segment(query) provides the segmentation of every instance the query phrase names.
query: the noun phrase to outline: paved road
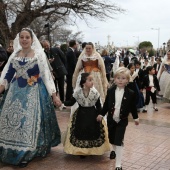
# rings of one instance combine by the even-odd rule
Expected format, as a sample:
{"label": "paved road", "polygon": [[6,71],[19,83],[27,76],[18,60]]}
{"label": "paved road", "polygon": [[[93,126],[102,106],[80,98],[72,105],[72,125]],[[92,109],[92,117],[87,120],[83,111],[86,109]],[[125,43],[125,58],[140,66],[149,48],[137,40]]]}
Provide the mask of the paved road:
{"label": "paved road", "polygon": [[[165,103],[159,102],[159,111],[155,112],[150,106],[148,113],[139,113],[140,121],[140,126],[135,126],[133,121],[131,117],[128,119],[130,120],[125,137],[125,142],[123,158],[123,170],[170,170],[170,103]],[[77,156],[68,155],[63,152],[62,143],[60,145],[52,149],[52,152],[45,158],[37,158],[32,161],[24,170],[114,170],[115,161],[109,159],[109,152],[108,152],[101,156],[89,156],[85,159],[81,159]],[[57,116],[61,131],[67,130],[66,129],[69,118],[70,107],[65,110],[61,111],[57,110]],[[0,169],[7,170],[20,169],[19,167],[2,164],[0,162]]]}

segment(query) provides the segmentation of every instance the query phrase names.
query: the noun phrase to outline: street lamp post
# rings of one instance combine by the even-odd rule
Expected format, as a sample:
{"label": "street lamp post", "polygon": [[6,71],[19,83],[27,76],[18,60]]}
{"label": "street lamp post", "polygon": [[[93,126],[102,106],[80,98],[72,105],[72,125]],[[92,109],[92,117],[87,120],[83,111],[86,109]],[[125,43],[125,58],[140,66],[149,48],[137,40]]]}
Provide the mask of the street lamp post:
{"label": "street lamp post", "polygon": [[160,34],[160,28],[150,28],[153,30],[157,30],[158,32],[158,49],[159,51],[159,46]]}

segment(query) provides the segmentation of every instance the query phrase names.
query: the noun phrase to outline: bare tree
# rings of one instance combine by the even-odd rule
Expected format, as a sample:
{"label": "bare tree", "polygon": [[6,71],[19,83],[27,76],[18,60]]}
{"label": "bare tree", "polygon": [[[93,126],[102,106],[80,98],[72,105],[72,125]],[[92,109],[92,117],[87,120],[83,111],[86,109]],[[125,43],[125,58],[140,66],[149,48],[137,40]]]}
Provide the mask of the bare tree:
{"label": "bare tree", "polygon": [[28,27],[36,18],[43,17],[43,19],[47,21],[52,18],[57,18],[57,20],[63,20],[65,16],[70,16],[71,14],[71,18],[72,22],[75,22],[77,17],[78,17],[87,22],[87,16],[90,16],[99,20],[104,21],[106,17],[107,18],[113,18],[114,14],[122,12],[124,12],[124,10],[115,4],[105,0],[14,0],[16,1],[10,0],[0,0],[0,35],[4,42],[6,42],[6,40],[13,39],[20,30],[24,27]]}

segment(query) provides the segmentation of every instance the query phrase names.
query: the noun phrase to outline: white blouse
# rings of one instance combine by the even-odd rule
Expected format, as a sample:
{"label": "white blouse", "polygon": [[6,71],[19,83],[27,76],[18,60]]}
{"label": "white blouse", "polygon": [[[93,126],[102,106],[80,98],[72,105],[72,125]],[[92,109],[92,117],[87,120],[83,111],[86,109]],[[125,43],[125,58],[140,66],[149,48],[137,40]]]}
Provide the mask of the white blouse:
{"label": "white blouse", "polygon": [[121,88],[117,87],[115,91],[115,110],[113,115],[113,119],[117,122],[121,121],[120,120],[119,116],[120,114],[120,109],[121,105],[124,92],[124,88]]}

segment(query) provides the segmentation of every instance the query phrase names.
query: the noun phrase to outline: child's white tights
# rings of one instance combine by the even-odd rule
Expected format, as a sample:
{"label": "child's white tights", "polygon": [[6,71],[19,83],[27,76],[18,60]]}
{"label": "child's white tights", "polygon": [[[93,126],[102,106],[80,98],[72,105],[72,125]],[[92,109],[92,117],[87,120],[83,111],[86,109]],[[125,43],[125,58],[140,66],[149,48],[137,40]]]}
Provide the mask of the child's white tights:
{"label": "child's white tights", "polygon": [[119,146],[111,145],[113,146],[113,150],[114,150],[116,154],[116,158],[115,167],[121,167],[121,162],[123,154],[123,146]]}

